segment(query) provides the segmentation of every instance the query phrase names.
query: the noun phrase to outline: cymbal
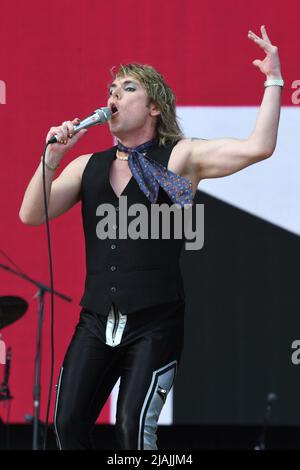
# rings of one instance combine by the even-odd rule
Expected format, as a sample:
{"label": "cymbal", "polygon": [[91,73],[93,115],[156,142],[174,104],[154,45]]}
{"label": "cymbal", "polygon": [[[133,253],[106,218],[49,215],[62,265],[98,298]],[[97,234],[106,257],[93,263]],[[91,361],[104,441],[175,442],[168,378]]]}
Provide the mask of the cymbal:
{"label": "cymbal", "polygon": [[24,315],[28,307],[28,304],[25,299],[19,297],[13,296],[0,296],[0,329],[4,328],[4,327],[9,325],[17,320]]}

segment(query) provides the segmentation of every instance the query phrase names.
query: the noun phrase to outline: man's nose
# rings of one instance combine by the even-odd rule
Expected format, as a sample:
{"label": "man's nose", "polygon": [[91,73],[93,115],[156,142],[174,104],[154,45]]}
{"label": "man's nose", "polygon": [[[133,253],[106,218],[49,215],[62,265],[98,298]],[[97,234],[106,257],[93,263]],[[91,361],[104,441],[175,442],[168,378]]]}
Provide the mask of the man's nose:
{"label": "man's nose", "polygon": [[114,91],[113,89],[112,96],[117,98],[118,100],[120,97],[120,91],[117,89],[115,89]]}

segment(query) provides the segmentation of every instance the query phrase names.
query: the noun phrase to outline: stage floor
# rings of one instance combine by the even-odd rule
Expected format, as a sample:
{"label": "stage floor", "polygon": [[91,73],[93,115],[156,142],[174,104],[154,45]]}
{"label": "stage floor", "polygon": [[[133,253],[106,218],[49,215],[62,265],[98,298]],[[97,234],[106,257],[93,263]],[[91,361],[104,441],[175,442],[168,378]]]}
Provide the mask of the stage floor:
{"label": "stage floor", "polygon": [[[221,450],[254,450],[261,436],[262,428],[255,426],[182,426],[184,425],[176,426],[159,426],[158,433],[158,444],[159,450],[174,451]],[[8,429],[3,423],[0,423],[0,450],[28,450],[32,449],[32,426],[28,425],[18,424],[10,425]],[[288,427],[270,426],[266,433],[266,450],[300,450],[300,427]],[[108,425],[97,425],[94,431],[94,442],[96,450],[118,450],[115,435],[114,426]],[[48,432],[47,447],[48,450],[56,450],[56,445],[55,438],[51,427]]]}

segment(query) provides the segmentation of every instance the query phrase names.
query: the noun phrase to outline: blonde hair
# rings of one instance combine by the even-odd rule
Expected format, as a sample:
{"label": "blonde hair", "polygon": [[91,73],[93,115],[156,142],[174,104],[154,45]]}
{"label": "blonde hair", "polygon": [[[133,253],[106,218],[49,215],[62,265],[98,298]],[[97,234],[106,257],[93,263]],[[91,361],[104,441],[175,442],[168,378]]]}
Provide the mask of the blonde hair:
{"label": "blonde hair", "polygon": [[175,102],[175,96],[171,88],[166,83],[163,77],[154,67],[145,64],[132,63],[128,64],[121,64],[116,72],[113,71],[115,67],[111,68],[111,72],[113,79],[122,78],[128,74],[139,81],[145,89],[149,99],[148,104],[155,103],[159,108],[160,112],[156,124],[156,128],[157,138],[159,142],[159,146],[164,146],[177,142],[184,137],[177,120]]}

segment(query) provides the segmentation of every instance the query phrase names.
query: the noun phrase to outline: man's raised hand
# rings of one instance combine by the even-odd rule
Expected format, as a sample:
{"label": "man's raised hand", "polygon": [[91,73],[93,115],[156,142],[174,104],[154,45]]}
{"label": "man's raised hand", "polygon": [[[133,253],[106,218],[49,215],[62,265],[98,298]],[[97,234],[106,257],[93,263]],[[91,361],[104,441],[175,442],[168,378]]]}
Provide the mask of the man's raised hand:
{"label": "man's raised hand", "polygon": [[281,73],[280,61],[279,59],[278,48],[272,44],[267,34],[264,24],[261,28],[261,33],[262,37],[258,36],[250,30],[248,32],[248,38],[254,42],[263,49],[266,54],[265,60],[256,59],[252,62],[254,66],[258,67],[262,73],[264,73],[268,79],[278,79],[282,78]]}

